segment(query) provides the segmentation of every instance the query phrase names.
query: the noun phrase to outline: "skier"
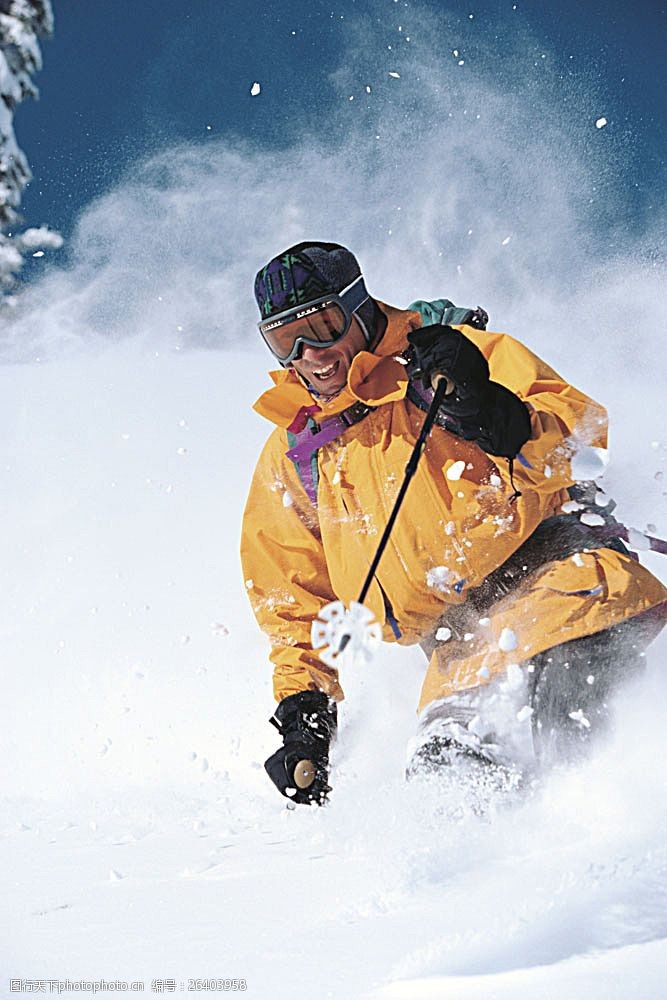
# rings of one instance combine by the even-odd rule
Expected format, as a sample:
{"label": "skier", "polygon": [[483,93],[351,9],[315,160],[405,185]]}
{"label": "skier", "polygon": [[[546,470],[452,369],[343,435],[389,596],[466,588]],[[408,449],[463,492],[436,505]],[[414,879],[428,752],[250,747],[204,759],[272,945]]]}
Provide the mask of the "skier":
{"label": "skier", "polygon": [[258,462],[245,509],[241,553],[247,589],[258,623],[271,640],[277,708],[272,719],[284,742],[264,766],[280,792],[298,803],[323,803],[329,792],[329,748],[337,728],[337,704],[343,697],[336,669],[318,656],[310,641],[311,624],[326,603],[355,600],[389,516],[439,377],[447,378],[442,404],[365,602],[381,624],[383,640],[422,645],[429,658],[418,707],[419,721],[407,775],[446,770],[456,761],[493,774],[502,784],[519,768],[526,725],[542,760],[572,757],[606,721],[610,690],[641,665],[645,647],[661,629],[667,607],[667,590],[624,546],[609,500],[591,483],[575,483],[572,460],[585,448],[606,446],[606,412],[509,335],[487,332],[484,309],[458,309],[448,300],[418,301],[401,310],[371,298],[354,254],[336,243],[303,242],[282,252],[258,272],[255,282],[260,334],[282,369],[271,373],[273,385],[254,406],[275,425]]}

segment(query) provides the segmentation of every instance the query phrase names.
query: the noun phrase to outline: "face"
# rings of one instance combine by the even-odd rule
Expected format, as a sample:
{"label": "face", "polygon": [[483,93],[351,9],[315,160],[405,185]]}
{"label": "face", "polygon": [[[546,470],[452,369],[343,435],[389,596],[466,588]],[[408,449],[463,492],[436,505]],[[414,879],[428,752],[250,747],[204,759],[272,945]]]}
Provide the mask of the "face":
{"label": "face", "polygon": [[321,394],[326,397],[333,397],[345,387],[350,366],[354,357],[367,346],[363,331],[356,317],[353,316],[349,330],[342,339],[335,343],[317,347],[303,345],[300,358],[292,362],[291,366]]}

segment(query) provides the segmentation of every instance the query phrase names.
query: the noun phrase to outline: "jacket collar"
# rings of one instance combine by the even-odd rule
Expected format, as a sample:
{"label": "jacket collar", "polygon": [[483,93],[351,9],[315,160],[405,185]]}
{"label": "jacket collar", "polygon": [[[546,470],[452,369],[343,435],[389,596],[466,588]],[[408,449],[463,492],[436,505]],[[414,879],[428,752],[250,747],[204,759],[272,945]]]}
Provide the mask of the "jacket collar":
{"label": "jacket collar", "polygon": [[385,332],[373,351],[361,351],[353,358],[348,375],[347,386],[332,400],[325,402],[314,397],[300,380],[294,369],[281,369],[269,373],[274,385],[260,396],[254,406],[255,411],[280,427],[288,429],[306,412],[314,413],[313,406],[318,407],[317,419],[321,420],[339,413],[359,401],[374,406],[404,398],[407,390],[407,378],[404,365],[397,359],[407,348],[407,334],[422,325],[420,312],[399,309],[376,300],[378,306],[387,319]]}

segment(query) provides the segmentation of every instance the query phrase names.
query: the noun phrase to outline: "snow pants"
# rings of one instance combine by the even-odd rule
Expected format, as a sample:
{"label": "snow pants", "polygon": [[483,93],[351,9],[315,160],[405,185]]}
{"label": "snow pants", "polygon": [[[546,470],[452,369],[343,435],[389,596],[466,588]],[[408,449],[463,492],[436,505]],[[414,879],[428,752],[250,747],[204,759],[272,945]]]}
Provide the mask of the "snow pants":
{"label": "snow pants", "polygon": [[[610,714],[610,699],[621,683],[638,673],[645,661],[645,649],[663,627],[666,608],[662,604],[614,622],[613,594],[611,604],[612,625],[562,642],[568,630],[561,625],[534,650],[522,641],[528,614],[533,633],[540,623],[539,586],[545,563],[553,564],[554,557],[580,559],[579,552],[594,559],[609,557],[628,561],[630,572],[637,568],[654,578],[631,558],[621,540],[609,539],[601,551],[598,538],[576,519],[558,516],[545,522],[511,558],[470,595],[465,605],[452,608],[421,646],[430,658],[420,706],[420,743],[436,731],[501,763],[522,764],[537,756],[544,764],[578,757],[591,739],[605,730]],[[567,592],[559,596],[571,616],[573,607],[600,599],[600,593]],[[549,620],[542,622],[546,632]]]}

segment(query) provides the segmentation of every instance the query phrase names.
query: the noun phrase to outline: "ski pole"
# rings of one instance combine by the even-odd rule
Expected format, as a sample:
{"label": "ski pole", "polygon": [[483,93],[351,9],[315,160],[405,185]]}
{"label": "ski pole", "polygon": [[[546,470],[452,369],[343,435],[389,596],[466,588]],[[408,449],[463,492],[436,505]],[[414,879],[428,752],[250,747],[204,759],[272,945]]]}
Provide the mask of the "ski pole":
{"label": "ski pole", "polygon": [[[407,464],[403,481],[378,547],[359,595],[358,603],[362,605],[389,539],[394,524],[402,504],[411,480],[416,470],[428,436],[436,418],[437,412],[445,395],[453,388],[451,381],[445,375],[437,375],[434,380],[436,386],[434,396],[425,418],[419,435]],[[338,652],[342,653],[351,639],[351,633],[344,633],[339,644]]]}
{"label": "ski pole", "polygon": [[[454,387],[451,381],[444,375],[438,375],[434,377],[435,385],[435,392],[411,455],[407,463],[402,484],[358,598],[358,604],[362,605],[389,539],[394,524],[404,499],[410,482],[416,470],[428,436],[435,420],[438,410],[445,395],[452,391]],[[305,790],[312,785],[316,775],[316,769],[312,761],[304,759],[297,762],[293,774],[294,783],[301,789]],[[338,654],[343,653],[351,638],[351,632],[345,632],[341,637],[338,648]]]}

